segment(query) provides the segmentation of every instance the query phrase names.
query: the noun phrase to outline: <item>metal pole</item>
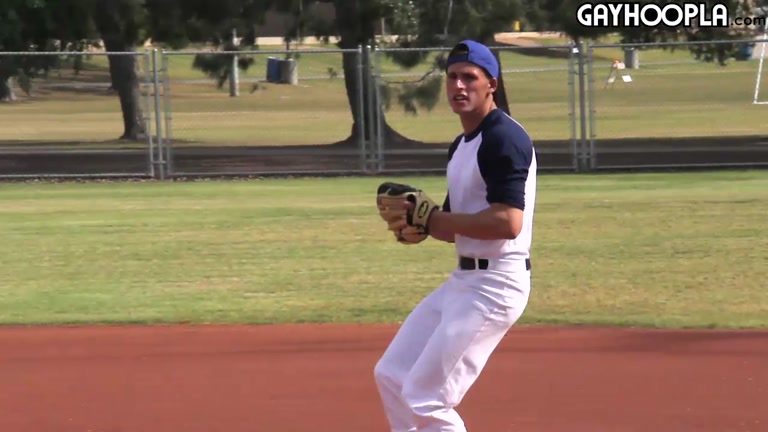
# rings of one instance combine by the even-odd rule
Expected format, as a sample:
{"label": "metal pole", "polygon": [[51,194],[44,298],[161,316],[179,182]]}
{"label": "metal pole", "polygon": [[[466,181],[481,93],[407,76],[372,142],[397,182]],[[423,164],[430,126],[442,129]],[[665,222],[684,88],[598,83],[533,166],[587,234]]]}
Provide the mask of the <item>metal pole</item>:
{"label": "metal pole", "polygon": [[577,172],[578,170],[578,150],[577,146],[576,117],[576,106],[575,83],[575,78],[576,72],[574,55],[577,51],[577,48],[571,46],[568,62],[568,75],[569,97],[569,108],[570,130],[571,147],[573,170]]}
{"label": "metal pole", "polygon": [[166,168],[166,174],[172,177],[173,171],[172,130],[172,110],[170,100],[169,60],[166,51],[162,49],[162,82],[163,104],[163,108],[165,125],[164,144]]}
{"label": "metal pole", "polygon": [[146,97],[144,103],[144,112],[145,128],[147,136],[148,146],[148,167],[150,177],[155,177],[155,153],[152,125],[152,86],[152,73],[153,75],[151,55],[148,51],[143,56],[145,75]]}
{"label": "metal pole", "polygon": [[374,65],[372,69],[374,77],[374,92],[376,105],[375,105],[376,138],[377,162],[377,171],[381,173],[384,169],[384,145],[385,147],[383,132],[383,110],[380,87],[380,59],[379,50],[374,45]]}
{"label": "metal pole", "polygon": [[761,102],[759,102],[759,93],[763,68],[763,65],[765,57],[765,48],[767,43],[768,45],[768,40],[765,38],[768,37],[768,30],[766,30],[760,43],[761,45],[760,55],[758,65],[758,69],[756,79],[756,83],[755,87],[753,100],[753,104],[757,104]]}
{"label": "metal pole", "polygon": [[160,114],[161,109],[160,98],[160,87],[158,73],[158,49],[152,49],[152,60],[154,80],[154,84],[153,88],[154,92],[154,103],[158,148],[158,157],[156,161],[159,169],[160,180],[165,180],[165,170],[163,154],[162,122],[162,118]]}
{"label": "metal pole", "polygon": [[585,97],[585,77],[584,64],[583,43],[580,39],[577,41],[578,57],[578,67],[579,89],[580,119],[580,146],[581,150],[580,155],[580,169],[583,169],[583,152],[587,144],[587,135],[586,110],[585,106],[586,102]]}
{"label": "metal pole", "polygon": [[588,94],[587,92],[589,111],[589,140],[590,170],[593,170],[597,168],[597,158],[595,146],[595,128],[596,121],[595,116],[596,112],[594,106],[594,92],[593,53],[593,49],[590,44],[587,49],[587,76]]}
{"label": "metal pole", "polygon": [[444,28],[443,37],[447,39],[448,34],[448,30],[450,22],[452,16],[453,0],[449,0],[448,10],[445,24]]}
{"label": "metal pole", "polygon": [[[301,33],[302,25],[300,24],[296,26],[297,38],[297,43],[301,45],[302,39],[302,35]],[[298,8],[299,10],[299,21],[303,23],[303,0],[299,0]]]}
{"label": "metal pole", "polygon": [[[229,83],[230,83],[230,96],[235,97],[239,96],[239,82],[238,61],[238,57],[237,53],[232,55],[232,60]],[[233,29],[231,39],[233,50],[235,50],[237,45],[237,36],[236,29]]]}
{"label": "metal pole", "polygon": [[356,115],[358,116],[358,130],[357,132],[359,136],[360,159],[361,169],[363,173],[367,172],[367,167],[366,163],[367,159],[367,154],[365,134],[365,111],[364,88],[365,84],[364,77],[364,62],[363,57],[364,53],[362,45],[359,45],[356,58],[357,80],[357,90],[358,106]]}
{"label": "metal pole", "polygon": [[367,122],[368,132],[366,141],[368,153],[367,154],[369,165],[373,163],[378,164],[378,158],[375,145],[376,135],[375,127],[376,123],[374,120],[375,112],[373,93],[373,80],[374,80],[371,62],[371,46],[367,44],[366,49],[365,68],[366,66],[366,83],[365,90],[367,97],[367,109],[369,122]]}

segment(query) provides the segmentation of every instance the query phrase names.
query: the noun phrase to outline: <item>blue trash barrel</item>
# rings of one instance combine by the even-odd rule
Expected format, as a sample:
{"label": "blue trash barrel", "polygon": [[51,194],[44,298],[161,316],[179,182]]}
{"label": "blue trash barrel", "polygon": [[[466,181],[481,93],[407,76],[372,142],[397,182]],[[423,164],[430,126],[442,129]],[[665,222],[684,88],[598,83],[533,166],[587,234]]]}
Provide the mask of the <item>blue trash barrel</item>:
{"label": "blue trash barrel", "polygon": [[754,46],[753,44],[744,44],[740,46],[740,47],[736,55],[735,54],[735,59],[741,61],[746,61],[751,59],[753,54]]}
{"label": "blue trash barrel", "polygon": [[267,66],[267,81],[271,83],[279,82],[280,78],[280,67],[279,60],[274,57],[268,57]]}

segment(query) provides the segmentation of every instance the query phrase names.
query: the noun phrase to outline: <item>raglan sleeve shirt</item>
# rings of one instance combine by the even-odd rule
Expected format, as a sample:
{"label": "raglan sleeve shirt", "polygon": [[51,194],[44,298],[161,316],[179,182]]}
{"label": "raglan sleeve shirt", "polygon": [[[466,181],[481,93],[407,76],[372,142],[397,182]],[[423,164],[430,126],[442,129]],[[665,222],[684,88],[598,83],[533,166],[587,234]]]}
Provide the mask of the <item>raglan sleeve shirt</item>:
{"label": "raglan sleeve shirt", "polygon": [[[449,148],[448,155],[448,161],[450,161],[458,146],[462,139],[463,135],[458,135],[453,142]],[[447,212],[451,212],[450,203],[450,198],[447,192],[444,201],[442,205],[442,211]]]}
{"label": "raglan sleeve shirt", "polygon": [[533,157],[533,147],[531,138],[523,128],[515,122],[505,122],[496,125],[485,132],[477,153],[479,170],[486,184],[486,198],[489,204],[500,203],[523,210],[525,209],[525,194],[526,184]]}

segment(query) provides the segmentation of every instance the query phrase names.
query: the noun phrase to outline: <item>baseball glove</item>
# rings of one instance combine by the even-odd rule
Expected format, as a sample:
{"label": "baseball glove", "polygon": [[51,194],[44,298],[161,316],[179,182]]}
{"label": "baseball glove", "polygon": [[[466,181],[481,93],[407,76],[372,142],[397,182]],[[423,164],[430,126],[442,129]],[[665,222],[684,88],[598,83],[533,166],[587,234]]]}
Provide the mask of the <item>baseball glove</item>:
{"label": "baseball glove", "polygon": [[422,228],[409,226],[404,227],[399,229],[392,230],[396,239],[399,243],[406,244],[417,244],[423,241],[427,238],[429,234]]}
{"label": "baseball glove", "polygon": [[388,224],[388,229],[394,232],[397,239],[400,243],[411,244],[419,243],[429,236],[428,222],[431,214],[440,207],[421,190],[409,185],[391,182],[384,182],[377,189],[377,205],[380,217]]}

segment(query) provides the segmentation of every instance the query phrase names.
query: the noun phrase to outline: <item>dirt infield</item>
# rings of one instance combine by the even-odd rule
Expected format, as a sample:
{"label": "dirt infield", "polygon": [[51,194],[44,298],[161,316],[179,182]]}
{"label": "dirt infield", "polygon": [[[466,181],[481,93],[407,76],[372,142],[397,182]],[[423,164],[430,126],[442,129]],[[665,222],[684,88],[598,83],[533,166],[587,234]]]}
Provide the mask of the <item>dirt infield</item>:
{"label": "dirt infield", "polygon": [[[373,365],[395,330],[393,326],[290,325],[265,326],[9,328],[0,330],[0,430],[11,432],[212,432],[361,432],[387,431],[372,381]],[[459,410],[472,432],[540,431],[597,432],[650,431],[768,431],[768,331],[676,331],[586,328],[518,327],[509,333]]]}

